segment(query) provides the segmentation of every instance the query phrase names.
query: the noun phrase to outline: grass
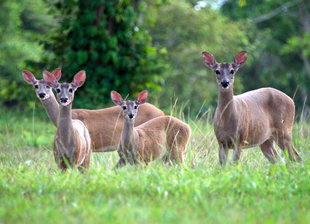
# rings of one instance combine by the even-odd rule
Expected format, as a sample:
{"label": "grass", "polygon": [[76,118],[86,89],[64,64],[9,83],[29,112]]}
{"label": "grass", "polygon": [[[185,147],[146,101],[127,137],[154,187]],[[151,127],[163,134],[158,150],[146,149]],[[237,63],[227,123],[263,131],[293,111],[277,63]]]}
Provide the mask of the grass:
{"label": "grass", "polygon": [[217,155],[218,149],[212,126],[208,114],[202,118],[188,121],[192,129],[192,137],[188,147],[184,165],[164,165],[159,161],[155,161],[148,166],[127,166],[117,170],[113,169],[118,160],[117,152],[92,154],[91,168],[86,173],[80,173],[74,170],[63,173],[57,169],[52,152],[52,144],[55,128],[46,118],[34,119],[38,116],[26,116],[21,113],[14,113],[0,110],[0,223],[207,223],[310,223],[310,140],[309,136],[310,124],[295,122],[294,129],[294,143],[304,160],[300,163],[292,163],[287,159],[285,154],[281,153],[281,160],[273,166],[263,156],[258,148],[247,149],[242,152],[241,161],[238,165],[229,165],[224,169],[219,166]]}

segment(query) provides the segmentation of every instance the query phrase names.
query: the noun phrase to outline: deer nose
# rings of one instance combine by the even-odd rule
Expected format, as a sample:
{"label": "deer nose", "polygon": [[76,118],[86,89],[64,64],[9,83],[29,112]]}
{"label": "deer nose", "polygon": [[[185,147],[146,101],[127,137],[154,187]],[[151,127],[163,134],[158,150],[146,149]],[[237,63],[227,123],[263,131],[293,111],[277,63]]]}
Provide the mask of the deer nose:
{"label": "deer nose", "polygon": [[39,93],[39,97],[42,98],[44,98],[46,94],[44,93]]}
{"label": "deer nose", "polygon": [[133,114],[129,114],[128,116],[131,120],[134,116]]}
{"label": "deer nose", "polygon": [[63,103],[67,103],[68,99],[69,98],[62,98],[59,100]]}
{"label": "deer nose", "polygon": [[225,80],[223,80],[222,79],[221,84],[223,88],[227,88],[229,85],[229,81]]}

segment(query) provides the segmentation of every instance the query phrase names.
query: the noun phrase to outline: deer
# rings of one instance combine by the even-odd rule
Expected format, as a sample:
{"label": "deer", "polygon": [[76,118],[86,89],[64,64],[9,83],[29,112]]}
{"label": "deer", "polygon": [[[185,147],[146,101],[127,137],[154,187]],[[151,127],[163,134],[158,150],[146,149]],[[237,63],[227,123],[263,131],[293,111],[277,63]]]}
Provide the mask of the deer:
{"label": "deer", "polygon": [[243,66],[247,59],[247,51],[242,51],[235,56],[233,63],[217,63],[213,55],[207,52],[202,53],[203,64],[215,72],[218,89],[218,104],[215,113],[213,123],[215,133],[219,146],[219,160],[221,165],[226,165],[228,153],[228,149],[233,149],[233,154],[232,159],[234,163],[239,161],[241,152],[243,148],[250,148],[255,146],[259,146],[264,156],[273,164],[279,156],[274,145],[275,142],[284,152],[287,149],[290,160],[295,161],[300,161],[301,157],[293,145],[292,140],[292,126],[294,121],[295,109],[295,105],[292,99],[284,93],[276,89],[268,87],[258,89],[234,96],[233,91],[234,77],[239,68]]}
{"label": "deer", "polygon": [[[47,114],[50,119],[54,125],[55,126],[57,126],[57,120],[59,108],[59,105],[52,91],[52,88],[46,84],[46,83],[43,79],[39,80],[36,79],[34,75],[30,72],[26,70],[22,71],[23,78],[26,82],[34,87],[36,95],[44,107]],[[58,82],[61,77],[61,70],[58,68],[52,72]]]}
{"label": "deer", "polygon": [[162,158],[167,162],[170,156],[173,161],[182,163],[184,159],[183,156],[190,138],[191,130],[188,125],[178,119],[171,116],[162,116],[154,118],[138,126],[134,127],[134,120],[139,117],[138,108],[146,102],[148,92],[145,90],[138,94],[137,98],[133,101],[130,100],[124,101],[121,95],[115,91],[111,91],[111,98],[114,104],[118,106],[122,109],[125,122],[124,122],[119,145],[118,152],[120,158],[116,167],[118,168],[123,166],[128,163],[132,165],[144,163],[147,164],[153,160]]}
{"label": "deer", "polygon": [[[117,150],[118,143],[120,139],[120,134],[124,121],[121,115],[122,111],[117,105],[112,107],[97,110],[77,109],[72,109],[72,118],[82,121],[89,131],[91,138],[91,144],[93,152],[108,152]],[[25,81],[33,86],[39,99],[43,105],[50,119],[56,128],[57,126],[57,121],[59,110],[59,105],[52,91],[51,87],[47,85],[44,79],[38,80],[35,77],[31,72],[24,70],[22,74]],[[156,117],[164,116],[163,112],[152,104],[146,103],[140,106],[139,116],[135,121],[134,125],[137,126]],[[57,68],[51,73],[45,70],[42,74],[53,74],[58,82],[62,76],[61,69]]]}
{"label": "deer", "polygon": [[72,104],[74,99],[74,95],[77,89],[83,85],[86,79],[86,75],[85,71],[79,71],[74,77],[71,83],[64,82],[59,84],[57,78],[53,74],[49,73],[44,73],[44,79],[47,84],[55,89],[57,93],[57,97],[59,104],[59,110],[58,114],[56,134],[55,134],[53,147],[54,155],[55,160],[58,166],[61,170],[65,170],[70,167],[75,168],[83,168],[87,169],[89,168],[91,152],[91,140],[89,132],[87,128],[81,120],[72,119]]}

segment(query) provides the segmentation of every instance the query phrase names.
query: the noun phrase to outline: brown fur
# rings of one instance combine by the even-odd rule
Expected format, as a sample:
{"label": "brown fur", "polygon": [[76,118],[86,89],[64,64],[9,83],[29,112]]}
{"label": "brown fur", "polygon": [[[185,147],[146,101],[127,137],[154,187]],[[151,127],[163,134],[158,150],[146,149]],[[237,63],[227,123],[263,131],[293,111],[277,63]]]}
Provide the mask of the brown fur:
{"label": "brown fur", "polygon": [[[163,156],[170,156],[173,161],[179,162],[183,162],[183,155],[185,151],[190,138],[191,132],[190,127],[183,122],[173,117],[169,116],[162,116],[153,119],[138,126],[133,129],[134,142],[130,149],[121,142],[118,150],[120,157],[120,161],[118,165],[124,164],[128,161],[131,162],[133,158],[133,163],[137,163],[141,162],[148,163],[158,158],[163,158],[167,160],[168,158]],[[130,154],[133,147],[135,151],[136,157]],[[126,133],[122,132],[122,139],[126,137]]]}
{"label": "brown fur", "polygon": [[160,116],[144,123],[136,127],[133,125],[136,117],[139,118],[138,108],[142,107],[147,98],[147,91],[145,90],[140,93],[135,101],[124,101],[120,94],[114,91],[111,92],[111,98],[114,103],[120,107],[123,111],[122,115],[123,115],[125,121],[123,125],[123,129],[118,151],[120,158],[118,165],[119,167],[127,163],[135,164],[140,162],[147,163],[158,158],[163,158],[168,155],[170,156],[165,158],[165,160],[170,158],[177,162],[183,162],[183,154],[186,149],[187,144],[189,140],[191,131],[189,126],[183,122],[171,116]]}
{"label": "brown fur", "polygon": [[[72,110],[72,115],[73,119],[78,119],[82,121],[88,129],[91,136],[92,144],[92,148],[94,152],[113,151],[117,149],[117,145],[120,141],[122,129],[124,123],[124,119],[121,115],[122,111],[118,106],[114,106],[109,108],[99,110],[95,110],[77,109]],[[134,123],[134,126],[137,126],[154,118],[160,116],[164,116],[164,113],[153,105],[148,103],[140,106],[137,118]]]}
{"label": "brown fur", "polygon": [[[81,135],[74,126],[66,121],[60,122],[57,128],[56,133],[54,139],[53,149],[55,161],[60,169],[64,171],[69,167],[78,168],[83,168],[88,169],[90,163],[91,149],[90,144],[91,140],[87,128],[84,128],[84,133],[85,134]],[[75,120],[71,120],[73,123],[81,121]],[[65,130],[65,134],[63,133]]]}
{"label": "brown fur", "polygon": [[[120,115],[122,111],[119,107],[116,106],[98,110],[76,109],[72,109],[72,118],[80,120],[83,122],[89,131],[91,138],[91,147],[94,152],[104,152],[117,150],[117,144],[119,143],[124,120]],[[33,74],[28,71],[23,71],[23,76],[26,82],[33,85],[37,96],[43,105],[52,123],[57,127],[57,120],[59,112],[59,105],[52,91],[52,88],[49,88],[44,79],[40,80],[36,80]],[[163,112],[152,104],[147,103],[140,106],[138,117],[135,121],[134,125],[137,126],[156,117],[164,116]],[[61,76],[61,72],[60,69],[56,69],[52,74],[59,80]],[[46,95],[43,99],[39,97],[39,93]]]}
{"label": "brown fur", "polygon": [[[288,149],[290,160],[300,160],[300,156],[292,144],[292,127],[294,119],[295,107],[293,100],[281,91],[271,88],[263,88],[248,92],[237,96],[233,96],[233,89],[234,73],[246,62],[246,52],[240,52],[236,57],[234,63],[230,64],[226,63],[216,63],[214,60],[212,65],[212,55],[204,51],[203,55],[204,63],[217,72],[218,92],[218,105],[214,117],[214,131],[220,147],[219,154],[220,163],[224,165],[226,164],[228,149],[234,149],[233,157],[233,161],[239,161],[242,148],[259,145],[263,153],[268,160],[273,163],[275,157],[279,157],[274,147],[274,140],[282,150]],[[229,89],[222,88],[222,81],[229,81]],[[230,73],[233,68],[234,72]]]}
{"label": "brown fur", "polygon": [[91,141],[88,129],[81,120],[72,120],[72,103],[74,99],[74,94],[77,89],[84,84],[86,77],[85,71],[81,71],[75,75],[72,83],[64,83],[60,84],[53,74],[44,71],[44,79],[48,85],[56,89],[57,91],[57,96],[60,104],[59,109],[59,113],[57,121],[57,128],[54,139],[54,143],[53,147],[54,151],[54,157],[56,162],[58,166],[61,170],[65,170],[70,167],[75,168],[80,168],[82,167],[86,169],[89,168],[90,159],[91,153]]}

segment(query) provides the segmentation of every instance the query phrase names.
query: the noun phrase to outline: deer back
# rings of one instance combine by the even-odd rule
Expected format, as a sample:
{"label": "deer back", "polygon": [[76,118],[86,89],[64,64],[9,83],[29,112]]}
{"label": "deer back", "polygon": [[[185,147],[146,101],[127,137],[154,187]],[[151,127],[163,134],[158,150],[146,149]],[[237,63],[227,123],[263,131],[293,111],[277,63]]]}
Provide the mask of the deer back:
{"label": "deer back", "polygon": [[[92,146],[94,149],[98,149],[111,146],[115,146],[114,150],[117,150],[116,145],[119,143],[124,122],[121,108],[117,106],[113,106],[113,107],[97,110],[76,109],[72,110],[72,115],[73,119],[78,119],[82,121],[88,129],[91,136]],[[146,103],[141,105],[138,112],[137,118],[135,121],[135,127],[151,119],[157,117],[165,115],[163,112],[151,104]]]}

